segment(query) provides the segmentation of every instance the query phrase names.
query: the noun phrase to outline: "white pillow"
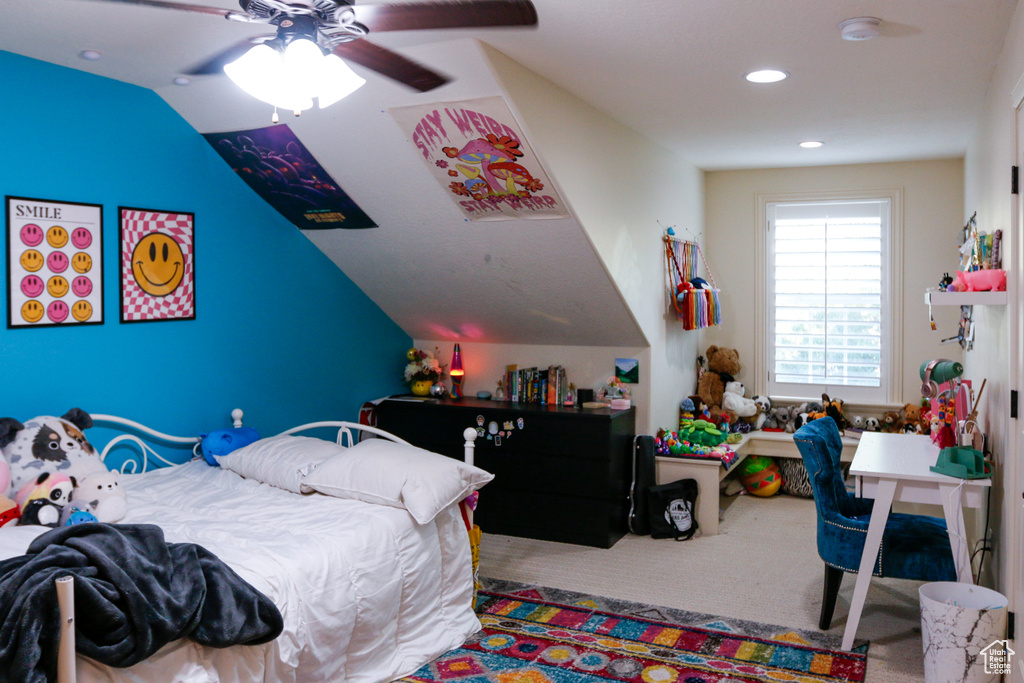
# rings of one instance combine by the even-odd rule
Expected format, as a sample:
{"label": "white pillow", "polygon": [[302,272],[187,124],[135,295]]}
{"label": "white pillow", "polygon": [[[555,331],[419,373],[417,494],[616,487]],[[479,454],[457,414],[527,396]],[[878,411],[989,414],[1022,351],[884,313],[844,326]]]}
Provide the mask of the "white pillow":
{"label": "white pillow", "polygon": [[361,442],[322,463],[304,478],[303,485],[324,494],[406,509],[419,524],[427,524],[446,507],[461,500],[477,489],[493,479],[494,475],[458,460],[406,444],[401,444],[384,439],[372,438]]}
{"label": "white pillow", "polygon": [[233,451],[225,456],[217,458],[219,465],[246,478],[297,493],[307,493],[312,490],[302,486],[303,478],[316,468],[318,464],[346,450],[335,443],[312,437],[287,435],[265,438]]}

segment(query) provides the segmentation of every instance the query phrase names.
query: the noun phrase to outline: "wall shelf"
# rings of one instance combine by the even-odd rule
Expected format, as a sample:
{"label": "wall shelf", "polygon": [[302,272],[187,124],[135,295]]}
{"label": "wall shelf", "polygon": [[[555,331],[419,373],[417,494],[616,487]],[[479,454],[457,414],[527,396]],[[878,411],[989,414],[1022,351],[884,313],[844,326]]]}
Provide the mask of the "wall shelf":
{"label": "wall shelf", "polygon": [[937,306],[944,305],[955,306],[978,305],[1006,305],[1008,299],[1006,291],[983,291],[959,292],[932,290],[927,290],[925,294],[925,304]]}

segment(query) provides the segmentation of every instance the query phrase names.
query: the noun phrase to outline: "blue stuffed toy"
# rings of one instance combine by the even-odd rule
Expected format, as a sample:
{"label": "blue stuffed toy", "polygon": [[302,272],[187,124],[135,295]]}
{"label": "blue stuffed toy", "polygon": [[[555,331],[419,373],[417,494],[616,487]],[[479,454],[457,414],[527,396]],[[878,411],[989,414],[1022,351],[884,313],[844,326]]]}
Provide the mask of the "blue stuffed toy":
{"label": "blue stuffed toy", "polygon": [[204,458],[209,465],[219,467],[217,458],[222,457],[237,449],[259,440],[259,435],[255,429],[248,427],[233,428],[217,430],[208,434],[200,434],[201,442],[201,450]]}

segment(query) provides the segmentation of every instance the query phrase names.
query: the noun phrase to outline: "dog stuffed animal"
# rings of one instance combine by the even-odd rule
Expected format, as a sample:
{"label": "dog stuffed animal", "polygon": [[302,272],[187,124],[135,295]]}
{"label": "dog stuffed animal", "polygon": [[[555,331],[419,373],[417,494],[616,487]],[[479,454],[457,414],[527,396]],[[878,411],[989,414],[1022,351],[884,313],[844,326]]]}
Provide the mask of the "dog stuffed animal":
{"label": "dog stuffed animal", "polygon": [[10,480],[9,491],[18,491],[28,482],[35,479],[43,472],[60,473],[80,480],[87,474],[107,470],[96,451],[84,436],[83,430],[92,426],[92,418],[76,407],[61,417],[39,416],[27,421],[23,424],[12,418],[0,418],[0,446],[10,469]]}

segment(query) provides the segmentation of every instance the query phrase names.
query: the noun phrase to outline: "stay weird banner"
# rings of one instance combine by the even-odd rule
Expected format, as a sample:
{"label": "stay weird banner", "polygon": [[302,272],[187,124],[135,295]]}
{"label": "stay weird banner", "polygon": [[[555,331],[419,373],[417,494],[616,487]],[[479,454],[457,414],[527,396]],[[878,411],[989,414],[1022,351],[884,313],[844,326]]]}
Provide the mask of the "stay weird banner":
{"label": "stay weird banner", "polygon": [[569,215],[561,199],[551,186],[544,171],[502,97],[495,96],[462,101],[417,105],[389,109],[390,113],[424,160],[429,170],[468,219],[475,221],[522,219],[546,219],[563,218]]}

